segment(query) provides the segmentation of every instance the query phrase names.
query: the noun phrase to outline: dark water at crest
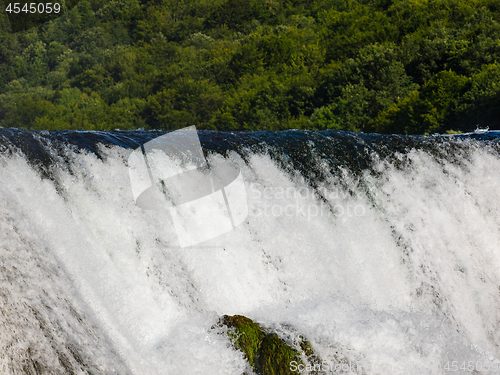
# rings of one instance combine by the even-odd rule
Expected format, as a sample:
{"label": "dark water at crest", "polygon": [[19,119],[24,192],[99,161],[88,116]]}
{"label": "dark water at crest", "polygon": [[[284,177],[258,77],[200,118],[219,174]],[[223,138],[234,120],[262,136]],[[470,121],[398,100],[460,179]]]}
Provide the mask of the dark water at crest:
{"label": "dark water at crest", "polygon": [[[385,158],[394,161],[394,155],[403,155],[412,150],[421,150],[442,159],[452,160],[455,156],[466,157],[470,148],[485,147],[495,152],[500,152],[500,131],[489,131],[454,135],[414,136],[371,134],[336,131],[313,131],[295,130],[276,132],[267,131],[247,132],[223,132],[202,130],[197,132],[205,154],[215,152],[224,155],[229,151],[235,151],[245,159],[250,155],[257,153],[268,153],[286,169],[298,171],[311,182],[320,177],[322,173],[316,169],[316,159],[320,158],[328,162],[331,173],[337,173],[339,168],[346,168],[353,172],[357,173],[370,168],[374,157]],[[31,131],[19,129],[0,129],[0,149],[5,152],[20,151],[34,164],[45,169],[54,161],[54,156],[64,154],[66,149],[84,150],[101,156],[100,146],[118,146],[128,149],[134,149],[147,142],[169,132],[161,131],[38,131]]]}

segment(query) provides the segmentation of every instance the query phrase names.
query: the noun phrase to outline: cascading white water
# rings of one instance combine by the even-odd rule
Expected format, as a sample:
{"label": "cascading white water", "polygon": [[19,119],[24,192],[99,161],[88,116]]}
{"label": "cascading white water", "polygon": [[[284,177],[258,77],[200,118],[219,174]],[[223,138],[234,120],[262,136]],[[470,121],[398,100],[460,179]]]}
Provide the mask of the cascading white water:
{"label": "cascading white water", "polygon": [[[44,179],[19,155],[0,156],[0,292],[4,302],[0,310],[0,372],[7,374],[40,368],[51,373],[109,373],[126,374],[241,374],[249,369],[241,353],[233,349],[228,338],[213,327],[222,314],[242,314],[277,332],[283,339],[305,335],[323,362],[323,373],[414,374],[475,373],[469,368],[459,369],[472,363],[476,373],[497,373],[486,368],[500,362],[500,159],[485,148],[471,146],[469,158],[440,162],[426,152],[414,150],[404,156],[405,168],[383,160],[374,163],[379,175],[364,173],[363,184],[348,171],[323,182],[320,190],[328,205],[297,175],[286,173],[266,154],[252,154],[246,164],[235,152],[230,155],[243,171],[250,215],[237,229],[200,246],[182,249],[175,245],[175,233],[167,211],[145,211],[134,205],[126,162],[131,151],[116,146],[102,149],[104,160],[90,153],[70,151],[70,170],[61,163],[53,168],[53,179]],[[315,163],[321,168],[323,162],[319,156]]]}

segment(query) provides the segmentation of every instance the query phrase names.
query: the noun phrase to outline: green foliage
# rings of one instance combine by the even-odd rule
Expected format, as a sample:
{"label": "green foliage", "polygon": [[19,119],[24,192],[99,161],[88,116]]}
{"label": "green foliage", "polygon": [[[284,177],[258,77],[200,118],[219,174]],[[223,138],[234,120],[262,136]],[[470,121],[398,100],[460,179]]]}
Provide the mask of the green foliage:
{"label": "green foliage", "polygon": [[477,126],[497,128],[500,120],[500,7],[496,0],[194,0],[80,0],[74,8],[40,26],[12,34],[7,16],[0,16],[0,126],[45,129],[122,129],[145,128],[174,129],[190,125],[208,129],[231,130],[329,129],[416,134],[474,130]]}
{"label": "green foliage", "polygon": [[485,65],[480,72],[470,78],[458,75],[452,71],[444,71],[437,74],[419,91],[414,91],[405,99],[379,114],[377,120],[378,126],[377,130],[383,132],[391,132],[399,130],[395,126],[402,127],[407,134],[414,134],[442,132],[455,128],[470,130],[470,124],[476,120],[476,126],[484,127],[494,123],[500,114],[498,104],[500,89],[499,81],[500,75],[500,68],[498,64]]}
{"label": "green foliage", "polygon": [[326,61],[342,60],[351,57],[355,57],[358,51],[364,46],[376,43],[382,43],[396,39],[398,35],[398,31],[391,21],[392,21],[385,12],[378,11],[376,7],[361,4],[361,2],[348,1],[349,5],[345,10],[341,11],[333,9],[320,15],[322,24],[320,33],[326,50]]}
{"label": "green foliage", "polygon": [[262,23],[268,23],[276,13],[276,8],[277,2],[258,0],[226,0],[216,5],[208,17],[205,21],[205,25],[209,28],[216,28],[224,24],[227,28],[238,31],[244,31],[248,28],[251,21],[256,20]]}

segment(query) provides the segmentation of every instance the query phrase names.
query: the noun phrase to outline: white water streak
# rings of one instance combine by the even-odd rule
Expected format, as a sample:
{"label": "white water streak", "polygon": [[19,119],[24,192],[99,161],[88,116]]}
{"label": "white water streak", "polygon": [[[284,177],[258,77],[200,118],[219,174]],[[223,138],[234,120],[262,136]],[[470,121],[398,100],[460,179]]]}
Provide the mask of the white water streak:
{"label": "white water streak", "polygon": [[[249,166],[233,155],[244,175],[250,211],[247,221],[235,230],[202,246],[179,250],[168,212],[144,211],[134,205],[125,162],[128,152],[117,147],[107,150],[106,162],[87,154],[75,155],[72,174],[60,167],[56,175],[61,191],[57,192],[53,181],[41,179],[20,157],[2,157],[0,169],[0,218],[4,232],[0,236],[0,253],[8,267],[16,267],[40,286],[56,286],[47,292],[54,310],[59,309],[58,298],[68,299],[71,304],[81,306],[81,312],[94,328],[73,334],[103,368],[111,368],[122,359],[130,372],[137,374],[241,374],[246,366],[241,354],[231,349],[228,339],[210,328],[222,314],[242,314],[278,331],[283,338],[305,335],[324,361],[362,361],[373,366],[393,366],[383,371],[369,369],[366,374],[386,373],[441,374],[447,361],[490,363],[500,357],[499,304],[500,272],[500,160],[482,149],[472,150],[472,162],[439,164],[425,152],[410,152],[411,165],[401,171],[387,163],[379,162],[380,178],[364,177],[371,199],[348,174],[341,179],[355,194],[348,194],[335,176],[325,184],[326,197],[336,213],[332,215],[300,178],[286,176],[267,156],[251,156]],[[61,271],[58,277],[50,277],[55,271],[37,272],[26,269],[28,255],[12,257],[15,248],[25,248],[24,254],[45,254]],[[22,279],[1,284],[20,300],[47,312],[40,299],[18,286]],[[106,334],[118,353],[114,358],[107,349],[96,352],[84,337]],[[36,325],[24,325],[21,340],[27,344],[38,338]],[[6,347],[7,325],[0,326],[0,346]],[[18,237],[6,233],[15,226]]]}

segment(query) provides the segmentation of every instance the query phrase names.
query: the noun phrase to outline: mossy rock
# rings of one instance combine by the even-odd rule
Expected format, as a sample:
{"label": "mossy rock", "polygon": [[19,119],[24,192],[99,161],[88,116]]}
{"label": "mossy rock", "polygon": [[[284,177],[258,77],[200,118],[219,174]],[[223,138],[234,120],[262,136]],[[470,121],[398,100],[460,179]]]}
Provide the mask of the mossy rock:
{"label": "mossy rock", "polygon": [[300,347],[304,353],[307,357],[315,357],[315,355],[314,351],[310,342],[303,338],[305,337],[301,336],[300,335],[301,340],[300,345]]}
{"label": "mossy rock", "polygon": [[[277,333],[271,333],[250,319],[240,315],[230,316],[224,315],[220,323],[228,327],[228,334],[234,344],[235,348],[243,352],[255,372],[260,375],[290,375],[296,373],[291,371],[290,366],[291,362],[295,361],[297,365],[302,364],[301,353],[297,350],[278,337]],[[315,363],[317,359],[310,343],[300,336],[301,340],[299,344],[301,350],[309,360],[313,358]]]}
{"label": "mossy rock", "polygon": [[264,337],[261,343],[259,350],[257,368],[258,372],[263,375],[290,375],[293,373],[290,368],[291,361],[295,361],[298,365],[303,363],[298,352],[287,344],[282,339],[281,340],[275,332]]}
{"label": "mossy rock", "polygon": [[260,343],[266,334],[261,327],[250,319],[240,315],[228,316],[225,314],[221,322],[229,328],[228,334],[234,343],[235,347],[244,353],[250,365],[255,368],[255,363],[258,350]]}

